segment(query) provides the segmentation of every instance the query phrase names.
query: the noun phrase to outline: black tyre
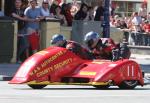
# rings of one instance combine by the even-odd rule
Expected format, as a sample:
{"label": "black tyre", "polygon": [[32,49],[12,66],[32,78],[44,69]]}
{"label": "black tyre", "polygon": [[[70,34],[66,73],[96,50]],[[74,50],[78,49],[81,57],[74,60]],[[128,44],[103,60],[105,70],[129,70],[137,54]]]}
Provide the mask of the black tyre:
{"label": "black tyre", "polygon": [[95,85],[94,87],[98,89],[107,89],[111,86],[107,85]]}
{"label": "black tyre", "polygon": [[127,81],[123,81],[119,86],[120,89],[133,89],[138,85],[138,81],[136,80],[125,80]]}
{"label": "black tyre", "polygon": [[48,85],[37,85],[29,84],[28,86],[32,88],[33,89],[41,89],[47,86]]}

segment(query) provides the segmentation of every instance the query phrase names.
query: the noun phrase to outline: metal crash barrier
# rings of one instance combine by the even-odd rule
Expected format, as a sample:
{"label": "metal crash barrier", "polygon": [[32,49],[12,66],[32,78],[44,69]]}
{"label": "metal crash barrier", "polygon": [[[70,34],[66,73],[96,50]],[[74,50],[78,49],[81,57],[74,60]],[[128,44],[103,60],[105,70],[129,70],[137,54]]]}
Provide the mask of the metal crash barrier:
{"label": "metal crash barrier", "polygon": [[[85,34],[91,31],[97,32],[97,33],[101,34],[102,33],[102,31],[101,22],[99,21],[88,21],[78,20],[74,20],[73,23],[72,28],[72,32],[71,39],[80,43],[83,44],[83,41]],[[99,35],[101,36],[103,35]]]}
{"label": "metal crash barrier", "polygon": [[150,34],[142,32],[124,32],[125,37],[127,40],[129,44],[129,45],[133,45],[146,46],[150,46]]}

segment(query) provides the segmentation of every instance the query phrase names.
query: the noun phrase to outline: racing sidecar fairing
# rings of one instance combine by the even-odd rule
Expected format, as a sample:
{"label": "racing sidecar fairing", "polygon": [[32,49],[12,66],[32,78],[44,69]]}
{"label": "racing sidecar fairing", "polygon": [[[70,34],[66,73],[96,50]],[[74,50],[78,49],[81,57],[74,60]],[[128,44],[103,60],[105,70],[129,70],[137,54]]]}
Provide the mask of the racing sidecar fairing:
{"label": "racing sidecar fairing", "polygon": [[63,84],[67,85],[71,84],[78,85],[89,85],[94,86],[94,87],[103,89],[113,85],[120,87],[118,88],[127,89],[132,89],[139,85],[143,86],[144,83],[142,74],[140,66],[134,61],[128,59],[124,59],[116,61],[104,60],[84,60],[80,58],[76,55],[70,51],[64,48],[56,47],[50,47],[46,49],[39,52],[38,52],[27,59],[20,67],[15,75],[11,81],[8,82],[11,84],[24,84],[24,83],[35,89],[41,89],[45,87],[46,85]]}

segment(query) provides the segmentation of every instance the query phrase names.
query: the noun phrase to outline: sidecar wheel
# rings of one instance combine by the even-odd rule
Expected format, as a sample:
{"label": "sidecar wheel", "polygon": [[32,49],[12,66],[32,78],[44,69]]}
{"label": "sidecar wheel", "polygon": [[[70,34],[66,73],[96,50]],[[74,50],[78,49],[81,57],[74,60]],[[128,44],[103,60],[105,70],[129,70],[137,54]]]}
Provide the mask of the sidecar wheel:
{"label": "sidecar wheel", "polygon": [[119,88],[122,89],[133,89],[138,85],[138,81],[136,80],[127,80],[123,81],[121,84],[120,82]]}

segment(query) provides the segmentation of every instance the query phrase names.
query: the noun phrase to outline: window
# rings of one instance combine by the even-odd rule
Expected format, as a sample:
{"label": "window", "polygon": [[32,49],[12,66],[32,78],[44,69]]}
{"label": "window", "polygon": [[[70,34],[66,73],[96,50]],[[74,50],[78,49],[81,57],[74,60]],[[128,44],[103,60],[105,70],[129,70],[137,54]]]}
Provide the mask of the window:
{"label": "window", "polygon": [[131,16],[131,15],[134,11],[138,11],[142,2],[124,2],[126,1],[122,2],[118,1],[113,1],[112,3],[115,8],[115,14],[116,14],[123,17],[124,16]]}

